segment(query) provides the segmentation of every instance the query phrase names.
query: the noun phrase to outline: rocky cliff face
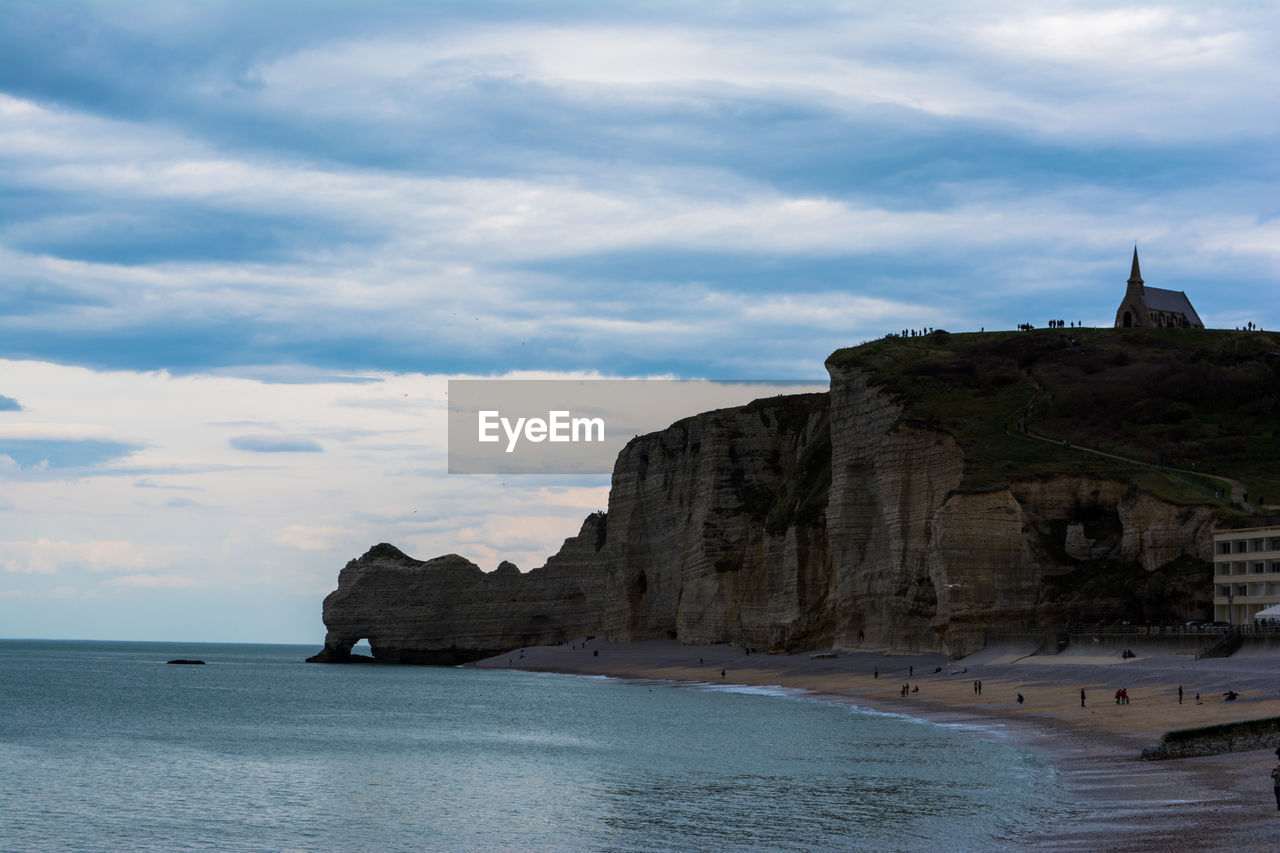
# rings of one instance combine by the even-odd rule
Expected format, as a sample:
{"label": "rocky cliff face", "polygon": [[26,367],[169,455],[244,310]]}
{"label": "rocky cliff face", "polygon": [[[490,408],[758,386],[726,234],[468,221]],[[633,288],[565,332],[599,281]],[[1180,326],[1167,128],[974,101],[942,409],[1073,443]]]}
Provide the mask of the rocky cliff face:
{"label": "rocky cliff face", "polygon": [[324,648],[311,662],[352,662],[352,645],[367,637],[375,660],[394,663],[455,664],[525,646],[558,642],[598,630],[604,576],[594,569],[605,537],[604,514],[593,514],[585,520],[578,536],[566,540],[559,553],[544,566],[524,575],[508,561],[489,573],[456,554],[423,561],[412,559],[389,544],[380,544],[346,565],[339,575],[338,588],[325,598],[322,616],[328,630]]}
{"label": "rocky cliff face", "polygon": [[[682,421],[662,432],[632,441],[621,453],[615,466],[609,502],[610,530],[603,549],[601,569],[609,578],[600,625],[606,636],[624,641],[672,637],[688,643],[732,642],[759,648],[787,644],[793,635],[807,635],[831,578],[822,515],[829,436],[825,395],[806,395],[759,402],[743,409],[712,412]],[[816,477],[810,493],[800,494],[793,486]]]}
{"label": "rocky cliff face", "polygon": [[[1119,481],[1067,476],[1032,478],[980,493],[962,491],[965,453],[948,433],[907,423],[900,405],[870,384],[864,372],[831,366],[831,392],[758,401],[744,408],[705,413],[632,441],[617,458],[607,516],[593,515],[545,566],[523,575],[507,564],[488,575],[456,554],[420,563],[383,544],[342,569],[338,589],[325,600],[326,645],[318,660],[347,660],[353,642],[368,636],[376,659],[406,662],[451,662],[598,632],[618,641],[673,638],[692,644],[726,642],[759,650],[794,650],[827,646],[968,654],[981,646],[985,626],[1039,621],[1050,624],[1094,618],[1097,610],[1144,606],[1120,596],[1093,608],[1073,597],[1069,579],[1094,584],[1113,577],[1158,576],[1168,565],[1190,558],[1197,566],[1211,558],[1211,508],[1174,506]],[[1207,562],[1202,570],[1205,595],[1209,584]]]}

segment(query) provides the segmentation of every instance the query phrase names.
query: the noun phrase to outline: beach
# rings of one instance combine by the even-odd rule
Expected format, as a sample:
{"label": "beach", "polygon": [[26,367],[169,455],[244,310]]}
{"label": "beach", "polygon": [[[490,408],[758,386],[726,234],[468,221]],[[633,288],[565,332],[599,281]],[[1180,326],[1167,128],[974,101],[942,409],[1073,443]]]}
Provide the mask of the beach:
{"label": "beach", "polygon": [[[1280,659],[1275,652],[1244,650],[1229,658],[1196,660],[1184,651],[1148,645],[1135,657],[1123,658],[1118,650],[1075,650],[1056,655],[1038,655],[1019,647],[990,648],[957,662],[941,654],[891,655],[876,651],[813,650],[791,655],[750,653],[726,645],[683,646],[674,641],[619,643],[581,638],[556,646],[533,647],[470,664],[474,666],[678,682],[772,686],[804,691],[813,697],[968,728],[975,736],[999,740],[1035,753],[1058,771],[1071,809],[1022,849],[1077,850],[1262,849],[1280,847],[1280,821],[1268,772],[1278,763],[1272,747],[1246,752],[1159,761],[1141,760],[1141,750],[1169,730],[1280,716],[1280,686],[1275,677]],[[1117,705],[1114,692],[1126,689],[1130,702]],[[1226,691],[1237,691],[1239,699],[1225,701]]]}

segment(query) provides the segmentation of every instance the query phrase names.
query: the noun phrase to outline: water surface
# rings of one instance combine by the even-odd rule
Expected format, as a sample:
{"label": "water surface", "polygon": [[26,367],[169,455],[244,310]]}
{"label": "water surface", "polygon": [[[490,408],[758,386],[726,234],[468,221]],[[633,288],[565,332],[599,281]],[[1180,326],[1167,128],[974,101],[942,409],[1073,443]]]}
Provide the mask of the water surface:
{"label": "water surface", "polygon": [[[0,641],[0,850],[416,851],[421,850],[985,850],[1014,843],[1050,817],[1045,804],[1055,798],[1054,772],[1034,757],[953,729],[760,689],[706,688],[495,670],[420,667],[307,665],[310,647],[292,646]],[[170,666],[164,660],[202,658],[207,666]]]}

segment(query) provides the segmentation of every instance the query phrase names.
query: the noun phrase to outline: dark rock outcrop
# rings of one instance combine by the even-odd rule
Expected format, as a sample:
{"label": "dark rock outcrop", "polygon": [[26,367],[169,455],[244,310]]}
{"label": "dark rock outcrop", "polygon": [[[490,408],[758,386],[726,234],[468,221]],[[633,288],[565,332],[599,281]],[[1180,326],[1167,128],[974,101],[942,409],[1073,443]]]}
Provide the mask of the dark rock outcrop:
{"label": "dark rock outcrop", "polygon": [[341,570],[337,589],[324,600],[323,617],[328,630],[324,649],[308,660],[315,662],[359,662],[371,659],[350,654],[354,643],[367,638],[376,662],[453,665],[522,646],[557,642],[595,629],[602,596],[602,577],[592,570],[603,534],[604,514],[587,517],[578,536],[567,540],[559,553],[541,568],[524,575],[508,561],[489,573],[456,554],[423,561],[412,559],[390,544],[379,544]]}
{"label": "dark rock outcrop", "polygon": [[1280,737],[1280,717],[1267,718],[1165,732],[1160,739],[1143,749],[1141,757],[1146,760],[1159,760],[1271,749]]}

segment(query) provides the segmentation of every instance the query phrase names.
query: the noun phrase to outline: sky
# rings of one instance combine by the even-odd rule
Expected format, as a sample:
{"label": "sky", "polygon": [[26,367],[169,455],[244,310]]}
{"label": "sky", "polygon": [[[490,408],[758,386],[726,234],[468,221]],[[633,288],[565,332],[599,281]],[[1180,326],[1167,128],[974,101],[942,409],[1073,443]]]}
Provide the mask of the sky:
{"label": "sky", "polygon": [[1137,244],[1147,285],[1186,291],[1208,327],[1280,326],[1280,13],[1274,3],[1157,3],[340,2],[0,2],[0,637],[321,643],[320,605],[345,562],[384,540],[421,559],[457,552],[490,571],[503,558],[533,569],[607,499],[608,477],[448,476],[444,392],[449,378],[650,377],[825,381],[824,360],[833,350],[909,328],[1002,329],[1054,319],[1111,325]]}

